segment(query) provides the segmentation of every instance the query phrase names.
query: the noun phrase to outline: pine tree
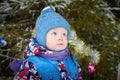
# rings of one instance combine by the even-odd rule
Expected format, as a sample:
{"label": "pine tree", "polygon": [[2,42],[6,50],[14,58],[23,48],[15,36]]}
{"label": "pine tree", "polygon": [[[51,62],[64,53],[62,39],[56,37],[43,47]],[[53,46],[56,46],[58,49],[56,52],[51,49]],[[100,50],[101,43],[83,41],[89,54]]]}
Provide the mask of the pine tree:
{"label": "pine tree", "polygon": [[[117,21],[120,21],[110,12],[112,11],[108,10],[109,7],[104,1],[100,0],[71,0],[69,3],[64,0],[59,0],[61,1],[55,0],[56,1],[50,0],[45,0],[47,1],[41,0],[28,0],[30,1],[24,0],[4,0],[1,5],[0,16],[0,32],[1,30],[0,35],[7,41],[7,45],[3,47],[0,47],[0,77],[5,80],[11,80],[11,79],[14,75],[14,74],[9,68],[9,64],[12,59],[16,57],[17,58],[22,58],[22,54],[25,48],[27,40],[33,35],[31,34],[33,31],[36,18],[40,15],[40,11],[46,6],[50,6],[58,12],[62,14],[68,21],[69,22],[74,33],[73,32],[73,37],[78,38],[76,39],[72,39],[70,46],[72,46],[73,52],[77,54],[75,56],[82,68],[84,80],[116,80],[117,76],[117,71],[116,67],[117,67],[118,56],[120,48],[120,40],[119,42],[120,36],[120,32]],[[95,62],[96,70],[94,74],[89,74],[87,70],[87,65],[91,62]],[[79,44],[75,45],[79,48],[75,48],[74,44],[77,42]],[[84,50],[80,49],[84,47]],[[4,77],[6,76],[10,76],[10,78],[8,77]],[[100,54],[100,56],[97,55]],[[96,52],[96,57],[95,55]]]}
{"label": "pine tree", "polygon": [[[81,65],[83,69],[84,77],[87,80],[116,80],[117,76],[117,69],[116,69],[118,58],[119,51],[120,47],[119,48],[120,40],[119,42],[120,37],[118,25],[118,23],[116,20],[116,18],[110,10],[108,10],[109,7],[104,1],[100,0],[94,1],[96,0],[73,0],[70,4],[69,3],[63,12],[63,13],[67,18],[71,25],[74,30],[76,31],[77,37],[84,41],[84,42],[92,48],[95,49],[100,52],[101,56],[100,58],[100,62],[96,65],[97,67],[95,74],[91,75],[88,73],[86,68],[88,63],[89,63],[89,57],[84,57],[82,61],[82,58],[79,62]],[[110,73],[112,74],[109,74]]]}

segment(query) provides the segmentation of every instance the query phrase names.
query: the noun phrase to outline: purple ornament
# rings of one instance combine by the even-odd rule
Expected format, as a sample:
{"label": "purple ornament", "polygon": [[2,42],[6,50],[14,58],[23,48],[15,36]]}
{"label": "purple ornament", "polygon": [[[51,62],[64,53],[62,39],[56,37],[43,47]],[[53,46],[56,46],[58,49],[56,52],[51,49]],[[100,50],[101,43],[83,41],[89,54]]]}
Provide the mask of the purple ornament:
{"label": "purple ornament", "polygon": [[91,74],[93,74],[95,71],[96,70],[94,64],[92,64],[90,63],[87,68],[88,72]]}
{"label": "purple ornament", "polygon": [[17,72],[18,71],[20,66],[23,61],[23,59],[17,60],[19,59],[13,59],[13,60],[10,64],[10,69],[15,72]]}

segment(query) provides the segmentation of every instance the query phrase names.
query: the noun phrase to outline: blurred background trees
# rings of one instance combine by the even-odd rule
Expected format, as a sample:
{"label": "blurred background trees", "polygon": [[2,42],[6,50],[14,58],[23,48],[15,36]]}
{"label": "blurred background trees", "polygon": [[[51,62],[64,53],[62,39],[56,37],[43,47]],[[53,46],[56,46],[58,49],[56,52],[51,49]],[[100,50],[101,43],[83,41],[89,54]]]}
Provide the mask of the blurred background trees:
{"label": "blurred background trees", "polygon": [[40,14],[40,12],[44,7],[49,6],[50,6],[66,18],[70,24],[72,29],[76,30],[77,37],[84,41],[86,45],[90,46],[90,48],[97,50],[101,54],[99,63],[95,65],[96,67],[96,72],[93,74],[89,74],[87,70],[87,66],[89,63],[89,58],[87,57],[83,57],[79,59],[78,60],[78,61],[81,66],[83,71],[83,75],[85,80],[116,80],[117,78],[117,67],[119,58],[120,50],[120,23],[119,10],[120,12],[119,5],[119,0],[116,0],[112,2],[109,0],[59,0],[0,0],[0,37],[5,39],[7,43],[7,45],[3,47],[0,47],[0,78],[3,80],[12,80],[12,79],[15,74],[14,72],[10,70],[9,65],[13,58],[21,58],[25,48],[27,40],[32,36],[32,32],[34,28],[35,22],[37,18]]}

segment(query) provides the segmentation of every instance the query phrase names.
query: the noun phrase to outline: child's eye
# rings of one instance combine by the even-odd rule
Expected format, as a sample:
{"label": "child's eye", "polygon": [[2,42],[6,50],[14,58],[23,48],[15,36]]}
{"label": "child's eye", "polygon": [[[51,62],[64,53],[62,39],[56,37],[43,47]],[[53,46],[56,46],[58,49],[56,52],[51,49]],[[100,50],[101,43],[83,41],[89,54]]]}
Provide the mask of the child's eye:
{"label": "child's eye", "polygon": [[66,36],[68,34],[64,33],[63,32],[63,36]]}
{"label": "child's eye", "polygon": [[57,35],[57,33],[55,32],[51,33],[54,35]]}

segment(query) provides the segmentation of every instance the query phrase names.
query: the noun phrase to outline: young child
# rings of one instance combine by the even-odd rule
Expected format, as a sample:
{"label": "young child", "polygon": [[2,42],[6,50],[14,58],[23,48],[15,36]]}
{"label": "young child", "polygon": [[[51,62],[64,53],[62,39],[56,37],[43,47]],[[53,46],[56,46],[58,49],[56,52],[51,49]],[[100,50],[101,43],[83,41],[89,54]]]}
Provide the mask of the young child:
{"label": "young child", "polygon": [[46,7],[41,11],[41,15],[38,18],[36,22],[35,29],[36,27],[36,33],[34,37],[30,39],[25,51],[24,55],[24,59],[19,68],[15,77],[14,76],[14,80],[82,80],[81,71],[81,69],[79,65],[76,61],[76,60],[71,57],[68,53],[69,51],[68,42],[70,35],[71,32],[69,24],[61,15],[53,11],[50,7]]}

